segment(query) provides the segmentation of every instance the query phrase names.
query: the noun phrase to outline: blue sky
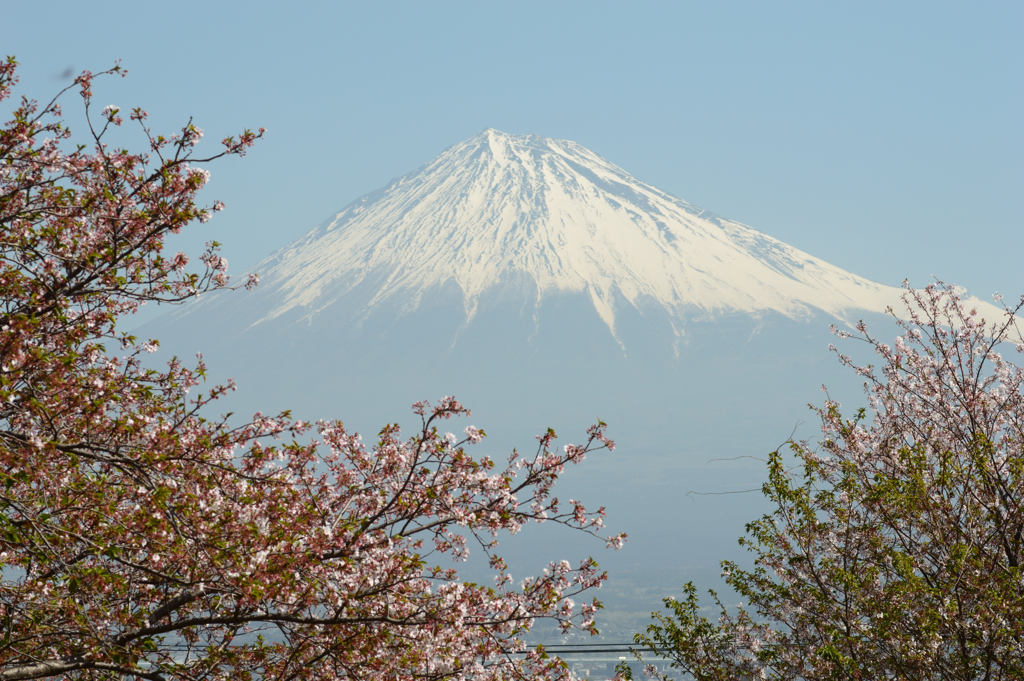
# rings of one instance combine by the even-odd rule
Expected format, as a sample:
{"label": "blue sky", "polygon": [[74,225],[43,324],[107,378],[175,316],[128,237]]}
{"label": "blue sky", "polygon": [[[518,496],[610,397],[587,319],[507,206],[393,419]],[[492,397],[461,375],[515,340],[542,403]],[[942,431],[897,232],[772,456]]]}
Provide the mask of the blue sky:
{"label": "blue sky", "polygon": [[977,295],[1024,293],[1024,39],[1024,3],[866,2],[740,2],[290,3],[41,3],[4,3],[0,25],[0,50],[21,61],[22,93],[41,98],[60,88],[65,70],[101,70],[120,58],[130,76],[97,84],[97,104],[145,107],[156,130],[168,133],[192,116],[213,142],[244,127],[267,127],[268,136],[247,158],[215,164],[207,198],[225,200],[228,210],[181,238],[178,246],[193,251],[205,240],[218,239],[236,272],[302,234],[357,197],[419,166],[445,148],[486,128],[576,140],[644,180],[691,202],[759,229],[848,270],[887,284],[925,283],[931,274],[966,286]]}

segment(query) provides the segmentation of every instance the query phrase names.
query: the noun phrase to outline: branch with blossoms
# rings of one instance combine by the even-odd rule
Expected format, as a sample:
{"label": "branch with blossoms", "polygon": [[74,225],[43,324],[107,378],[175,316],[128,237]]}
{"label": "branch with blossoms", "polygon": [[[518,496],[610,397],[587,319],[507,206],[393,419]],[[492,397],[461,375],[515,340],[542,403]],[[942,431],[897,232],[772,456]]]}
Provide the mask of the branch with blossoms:
{"label": "branch with blossoms", "polygon": [[[3,275],[6,280],[18,279],[23,288],[19,296],[7,298],[0,317],[5,322],[22,315],[69,324],[86,324],[111,329],[115,316],[132,311],[143,301],[178,303],[212,287],[227,287],[226,264],[212,241],[200,259],[205,269],[199,274],[185,272],[189,259],[180,253],[166,259],[161,253],[164,238],[194,220],[204,221],[224,205],[219,202],[205,208],[196,204],[196,193],[205,185],[210,173],[200,166],[228,155],[243,155],[262,135],[264,129],[225,139],[220,153],[199,157],[194,152],[203,132],[190,122],[179,133],[166,138],[152,133],[145,125],[146,112],[135,108],[130,117],[140,124],[156,163],[149,155],[108,148],[104,139],[110,129],[124,123],[117,107],[107,106],[100,115],[103,126],[94,126],[92,113],[93,81],[100,76],[127,73],[117,66],[100,74],[85,72],[45,106],[24,99],[0,134],[0,224],[3,253]],[[82,145],[69,152],[62,151],[62,143],[70,139],[70,131],[61,122],[60,97],[77,88],[81,96],[92,141],[92,154]],[[0,99],[5,99],[16,82],[14,60],[10,58],[0,68]]]}
{"label": "branch with blossoms", "polygon": [[[66,449],[48,442],[7,442],[29,451],[3,479],[9,491],[0,497],[17,535],[3,544],[6,561],[26,573],[7,601],[15,614],[45,598],[52,635],[16,617],[12,629],[32,632],[6,649],[58,650],[64,640],[94,641],[32,665],[26,660],[0,672],[0,678],[37,678],[27,674],[109,669],[117,660],[134,659],[134,669],[156,669],[185,678],[209,673],[230,659],[233,672],[293,674],[310,660],[276,641],[303,640],[303,650],[348,669],[372,669],[377,678],[448,678],[466,673],[462,665],[438,667],[436,657],[468,661],[483,678],[557,673],[562,667],[535,654],[513,661],[511,652],[523,649],[520,637],[539,616],[592,630],[598,602],[576,608],[571,596],[600,585],[605,577],[590,558],[574,569],[565,561],[550,564],[544,574],[513,587],[500,558],[491,555],[497,584],[490,588],[458,582],[456,570],[428,564],[433,554],[465,557],[464,539],[453,527],[491,537],[539,518],[536,505],[551,509],[547,494],[558,468],[610,443],[598,425],[585,446],[567,446],[559,456],[546,447],[522,467],[528,479],[513,486],[515,464],[496,474],[489,459],[472,460],[462,447],[480,436],[473,427],[460,443],[437,432],[435,422],[469,412],[448,397],[437,407],[417,406],[428,414],[418,435],[403,442],[394,428],[385,428],[372,451],[337,423],[322,422],[317,428],[323,443],[264,445],[261,439],[305,431],[309,424],[257,417],[251,424],[225,433],[191,416],[171,434],[160,424],[145,433],[144,447],[122,442],[117,463],[104,456],[86,456],[69,466]],[[103,601],[110,610],[112,590],[133,606],[98,624],[84,595],[105,592]],[[22,483],[46,472],[63,475],[61,488],[42,490]],[[550,520],[593,532],[593,518],[571,514]],[[351,650],[352,640],[392,640],[383,648]],[[153,642],[170,634],[178,639],[171,652]],[[276,642],[244,643],[245,635],[268,635]],[[395,657],[398,641],[409,647]],[[190,664],[174,661],[185,651]],[[86,481],[102,477],[102,489]]]}
{"label": "branch with blossoms", "polygon": [[[174,359],[162,370],[149,369],[143,357],[157,346],[116,332],[116,321],[145,301],[176,302],[227,285],[226,264],[212,243],[200,259],[201,272],[189,272],[185,255],[163,256],[163,238],[223,207],[198,205],[195,198],[209,176],[201,165],[227,155],[243,155],[263,131],[226,139],[222,152],[201,158],[194,152],[203,132],[190,120],[179,134],[163,137],[148,129],[142,109],[133,109],[127,118],[139,124],[149,149],[141,154],[107,146],[107,135],[125,121],[116,105],[91,114],[95,77],[125,72],[117,67],[103,74],[85,73],[46,106],[23,99],[0,134],[0,681],[43,678],[107,679],[117,676],[147,679],[447,679],[568,678],[567,666],[536,651],[512,660],[537,617],[592,631],[597,601],[577,606],[572,599],[606,579],[593,560],[552,562],[543,574],[515,585],[496,549],[499,532],[516,532],[528,521],[548,521],[599,537],[604,515],[573,500],[563,511],[550,490],[565,466],[612,445],[601,422],[588,431],[584,444],[556,451],[549,431],[531,459],[514,453],[503,470],[465,451],[485,434],[470,426],[462,439],[438,433],[440,422],[470,413],[453,398],[416,405],[422,428],[409,439],[387,426],[371,448],[335,420],[310,425],[284,414],[259,415],[240,425],[205,417],[233,383],[196,391],[206,379],[202,358],[191,368]],[[83,102],[92,147],[63,151],[72,134],[60,121],[60,95],[76,87]],[[462,582],[449,561],[465,558],[467,536],[483,546],[495,575],[493,587]],[[0,100],[7,98],[16,80],[13,58],[0,65]],[[623,536],[604,539],[617,547]]]}

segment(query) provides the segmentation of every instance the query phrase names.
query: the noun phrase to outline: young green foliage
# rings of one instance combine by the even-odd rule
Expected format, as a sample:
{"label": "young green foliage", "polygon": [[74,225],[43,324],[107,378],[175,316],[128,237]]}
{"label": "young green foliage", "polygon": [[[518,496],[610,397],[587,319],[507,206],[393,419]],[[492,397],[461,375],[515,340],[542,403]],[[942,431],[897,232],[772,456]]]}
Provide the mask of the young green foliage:
{"label": "young green foliage", "polygon": [[984,320],[965,306],[956,288],[940,283],[904,294],[908,315],[895,318],[901,332],[891,347],[872,337],[860,323],[856,335],[879,355],[880,366],[857,366],[850,357],[839,353],[840,361],[864,378],[869,407],[846,419],[833,400],[816,409],[823,427],[820,442],[791,442],[796,468],[788,468],[780,452],[771,455],[764,492],[776,510],[749,525],[743,543],[754,555],[754,568],[748,571],[731,562],[722,563],[727,582],[746,604],[736,609],[721,608],[716,622],[702,616],[692,583],[682,601],[666,600],[669,614],[660,614],[637,642],[699,679],[754,678],[834,680],[844,679],[995,680],[1024,678],[1024,371],[1002,356],[1006,349],[1024,351],[1016,315],[1023,303],[996,320]]}

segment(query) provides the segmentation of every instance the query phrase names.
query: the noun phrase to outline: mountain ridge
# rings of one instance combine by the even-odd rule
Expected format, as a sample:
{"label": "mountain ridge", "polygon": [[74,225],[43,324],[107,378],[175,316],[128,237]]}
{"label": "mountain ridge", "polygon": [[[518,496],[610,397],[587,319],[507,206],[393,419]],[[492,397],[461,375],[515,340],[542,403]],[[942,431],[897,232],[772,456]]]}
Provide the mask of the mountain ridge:
{"label": "mountain ridge", "polygon": [[461,290],[467,322],[474,317],[481,294],[511,274],[533,279],[539,300],[555,290],[585,292],[612,334],[616,334],[616,304],[660,305],[674,317],[711,318],[733,310],[748,313],[778,312],[790,318],[808,318],[815,309],[849,322],[851,311],[880,312],[899,301],[900,289],[882,285],[845,271],[745,225],[706,211],[640,180],[577,143],[531,135],[509,135],[490,128],[450,147],[421,167],[356,200],[310,232],[256,265],[265,287],[281,287],[279,301],[254,326],[300,307],[309,318],[361,284],[377,278],[380,283],[368,307],[400,296],[413,309],[429,291],[453,282]]}

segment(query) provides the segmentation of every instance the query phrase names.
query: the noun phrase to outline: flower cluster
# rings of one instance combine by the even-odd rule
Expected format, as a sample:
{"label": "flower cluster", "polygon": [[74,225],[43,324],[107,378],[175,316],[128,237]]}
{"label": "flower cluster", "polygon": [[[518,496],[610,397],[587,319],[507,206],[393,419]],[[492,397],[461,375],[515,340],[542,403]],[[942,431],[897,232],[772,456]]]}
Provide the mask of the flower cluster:
{"label": "flower cluster", "polygon": [[[148,368],[141,358],[157,345],[116,332],[116,320],[146,301],[177,302],[228,284],[225,262],[212,243],[198,260],[203,271],[191,274],[185,255],[164,256],[163,238],[223,207],[202,208],[195,200],[208,175],[202,165],[225,154],[242,155],[263,132],[244,132],[210,158],[194,154],[203,132],[189,122],[180,134],[163,137],[149,131],[141,108],[130,113],[149,145],[147,155],[111,150],[102,142],[109,126],[123,125],[117,106],[105,108],[96,127],[89,115],[94,75],[86,72],[75,81],[90,123],[91,148],[62,149],[70,134],[60,121],[56,100],[44,106],[24,100],[0,132],[0,667],[0,678],[359,679],[561,678],[567,675],[564,665],[535,651],[523,657],[521,636],[538,617],[592,630],[597,601],[576,606],[573,599],[605,580],[593,560],[552,563],[544,574],[515,585],[496,549],[498,535],[542,519],[595,535],[602,526],[603,510],[589,511],[577,502],[563,511],[549,492],[562,469],[598,449],[612,448],[602,423],[589,430],[585,444],[554,451],[550,431],[530,458],[514,454],[504,469],[465,451],[485,434],[470,425],[462,439],[438,434],[440,422],[469,412],[454,398],[415,405],[422,427],[408,439],[388,426],[370,447],[336,421],[309,424],[281,415],[257,414],[244,425],[206,418],[214,401],[235,386],[215,385],[200,393],[206,366],[187,367],[175,358],[161,372]],[[496,574],[494,587],[461,582],[451,562],[466,556],[469,540],[482,545]],[[13,59],[0,66],[0,100],[7,97],[15,81]]]}

